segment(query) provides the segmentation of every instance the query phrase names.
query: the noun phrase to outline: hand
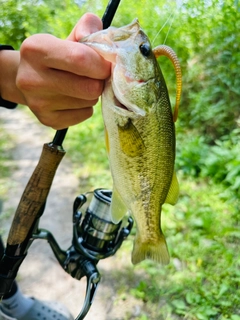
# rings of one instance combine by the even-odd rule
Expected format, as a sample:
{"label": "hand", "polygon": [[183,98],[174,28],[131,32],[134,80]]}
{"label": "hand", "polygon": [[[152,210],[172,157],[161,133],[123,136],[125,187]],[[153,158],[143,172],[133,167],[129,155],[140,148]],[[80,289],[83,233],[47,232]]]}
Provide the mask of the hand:
{"label": "hand", "polygon": [[80,122],[88,118],[92,115],[93,110],[92,106],[96,104],[103,89],[104,81],[110,74],[110,64],[93,50],[83,44],[76,42],[84,36],[102,29],[102,22],[98,17],[92,14],[85,14],[76,25],[67,40],[61,40],[51,35],[45,34],[34,35],[25,40],[22,44],[20,51],[20,61],[17,72],[16,81],[16,85],[20,92],[18,102],[27,105],[42,123],[55,129],[62,129]]}

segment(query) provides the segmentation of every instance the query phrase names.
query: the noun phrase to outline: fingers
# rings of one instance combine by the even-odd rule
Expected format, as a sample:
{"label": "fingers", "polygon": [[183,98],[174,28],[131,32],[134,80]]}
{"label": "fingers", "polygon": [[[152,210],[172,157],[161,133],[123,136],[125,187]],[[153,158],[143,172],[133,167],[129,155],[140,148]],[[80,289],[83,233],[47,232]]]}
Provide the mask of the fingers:
{"label": "fingers", "polygon": [[60,130],[75,125],[84,121],[91,117],[93,113],[93,108],[91,107],[86,107],[88,108],[70,110],[72,109],[64,110],[60,110],[62,111],[56,110],[48,114],[47,112],[38,114],[38,113],[32,110],[35,115],[41,123],[47,126],[51,127],[56,130]]}
{"label": "fingers", "polygon": [[[44,119],[48,117],[53,113],[57,111],[65,111],[69,110],[70,114],[73,110],[80,110],[85,108],[92,107],[98,102],[98,98],[90,100],[79,99],[71,97],[55,95],[57,96],[52,95],[47,98],[46,97],[35,99],[34,96],[29,97],[27,104],[34,114],[37,115],[38,119],[42,122],[47,123]],[[66,119],[62,119],[63,123]]]}
{"label": "fingers", "polygon": [[104,85],[104,81],[94,79],[86,77],[80,77],[73,74],[54,70],[50,70],[50,74],[48,79],[51,78],[51,80],[47,84],[47,79],[42,84],[42,90],[44,87],[47,93],[50,89],[52,93],[58,94],[60,92],[63,96],[81,99],[84,100],[91,100],[98,99],[102,92]]}
{"label": "fingers", "polygon": [[[101,95],[103,88],[104,84],[104,80],[97,80],[90,78],[86,77],[78,76],[72,73],[52,69],[42,70],[41,68],[38,70],[32,68],[28,68],[27,74],[24,72],[27,68],[26,66],[22,66],[22,72],[19,66],[19,70],[16,82],[17,86],[24,94],[27,102],[31,104],[31,97],[35,99],[45,99],[46,101],[52,97],[56,98],[58,96],[62,98],[74,98],[82,100],[92,100],[97,99]],[[81,102],[78,106],[81,107]]]}
{"label": "fingers", "polygon": [[65,71],[78,75],[96,79],[104,79],[110,75],[110,64],[106,61],[92,49],[80,43],[59,39],[51,35],[43,34],[39,34],[27,38],[23,43],[20,50],[21,55],[21,59],[26,61],[35,68],[36,67],[48,68]]}

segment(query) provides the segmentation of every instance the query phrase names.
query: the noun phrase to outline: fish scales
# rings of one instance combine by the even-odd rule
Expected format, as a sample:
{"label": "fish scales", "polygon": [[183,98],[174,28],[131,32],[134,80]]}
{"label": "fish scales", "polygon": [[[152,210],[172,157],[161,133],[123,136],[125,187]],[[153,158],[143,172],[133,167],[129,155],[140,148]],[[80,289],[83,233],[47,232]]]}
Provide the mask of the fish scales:
{"label": "fish scales", "polygon": [[164,264],[169,263],[169,255],[165,239],[161,229],[161,215],[162,205],[166,202],[175,204],[178,197],[178,183],[174,172],[175,150],[175,133],[173,116],[166,85],[162,73],[148,39],[140,27],[138,21],[134,20],[130,25],[119,28],[111,28],[95,33],[85,38],[81,41],[91,47],[106,59],[112,62],[112,70],[111,77],[106,80],[105,86],[102,96],[102,112],[105,126],[108,155],[113,181],[113,191],[111,207],[112,221],[118,223],[128,211],[134,218],[137,230],[132,255],[133,264],[149,258]]}

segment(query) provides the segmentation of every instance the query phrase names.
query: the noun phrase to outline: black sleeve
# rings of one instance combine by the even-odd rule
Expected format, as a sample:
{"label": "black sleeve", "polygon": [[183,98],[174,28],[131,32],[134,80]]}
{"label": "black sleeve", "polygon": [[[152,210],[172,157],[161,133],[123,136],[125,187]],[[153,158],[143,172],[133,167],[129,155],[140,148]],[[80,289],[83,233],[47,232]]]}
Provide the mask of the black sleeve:
{"label": "black sleeve", "polygon": [[[0,98],[0,107],[4,107],[10,109],[12,109],[16,107],[17,105],[16,103],[5,100],[1,98],[1,95]],[[8,45],[1,45],[0,43],[0,50],[14,50],[12,46]]]}

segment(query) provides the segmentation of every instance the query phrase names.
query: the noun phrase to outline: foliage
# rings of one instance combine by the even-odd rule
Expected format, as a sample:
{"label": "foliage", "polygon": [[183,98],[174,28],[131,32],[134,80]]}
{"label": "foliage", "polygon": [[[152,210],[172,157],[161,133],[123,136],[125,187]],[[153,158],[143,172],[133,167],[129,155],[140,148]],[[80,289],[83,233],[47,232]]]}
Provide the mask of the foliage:
{"label": "foliage", "polygon": [[[206,138],[203,136],[192,135],[185,132],[180,134],[180,141],[185,141],[177,145],[177,155],[176,160],[177,168],[181,170],[186,176],[191,175],[195,177],[202,177],[207,178],[211,181],[222,184],[233,192],[234,196],[239,198],[240,194],[240,158],[239,154],[240,146],[240,129],[234,129],[229,135],[221,137],[219,140],[216,140],[214,145],[209,146],[206,142]],[[184,134],[185,139],[181,138],[181,134]]]}
{"label": "foliage", "polygon": [[[100,187],[111,188],[111,180],[106,151],[104,137],[104,130],[100,106],[97,106],[93,116],[85,122],[73,127],[69,128],[68,134],[64,143],[66,149],[71,158],[75,162],[76,173],[80,178],[80,184],[82,188],[93,188]],[[98,186],[95,186],[97,182]]]}
{"label": "foliage", "polygon": [[24,39],[33,33],[46,32],[51,32],[48,23],[54,15],[54,11],[50,9],[52,8],[47,3],[36,0],[29,1],[9,0],[4,0],[1,2],[0,21],[1,28],[0,39],[0,43],[7,43],[15,47],[16,49],[20,47],[20,45]]}
{"label": "foliage", "polygon": [[[240,58],[239,48],[240,38],[240,1],[224,0],[146,1],[122,0],[113,22],[117,26],[127,24],[137,17],[154,46],[165,42],[175,50],[181,62],[183,75],[183,95],[177,127],[177,143],[176,166],[180,176],[181,196],[178,204],[172,209],[166,206],[163,213],[163,225],[172,259],[168,267],[162,268],[151,262],[144,262],[132,270],[122,268],[122,286],[126,297],[132,296],[143,302],[144,307],[138,320],[157,319],[193,319],[240,320],[239,298],[240,272],[239,247],[240,243],[239,206],[240,187],[239,122],[240,80],[239,76]],[[10,43],[17,49],[26,37],[37,32],[45,32],[52,33],[61,38],[65,39],[83,12],[92,11],[101,17],[108,0],[83,1],[65,0],[61,1],[53,0],[2,0],[0,15],[0,43]],[[80,180],[83,192],[96,187],[110,187],[111,180],[104,143],[104,135],[100,109],[97,105],[93,118],[79,125],[70,128],[64,145],[75,164],[76,172]],[[175,78],[172,66],[162,57],[159,61],[164,74],[172,100],[175,94]],[[2,152],[0,162],[1,180],[6,168],[6,154]],[[137,274],[137,280],[131,283],[130,278],[133,272]],[[0,138],[0,149],[9,149],[6,145],[2,146]],[[130,255],[130,249],[125,247],[126,252]]]}
{"label": "foliage", "polygon": [[222,137],[221,139],[216,141],[216,145],[210,148],[210,152],[207,158],[206,157],[205,167],[203,167],[202,174],[204,176],[210,176],[214,182],[218,183],[222,183],[227,186],[229,186],[231,190],[235,191],[238,197],[240,196],[240,156],[239,152],[240,148],[240,139],[239,141],[240,133],[240,129],[236,129],[228,136]]}
{"label": "foliage", "polygon": [[1,127],[1,118],[0,120],[0,128],[1,128],[0,132],[0,235],[1,233],[1,221],[5,216],[1,214],[3,201],[7,196],[8,189],[10,186],[9,178],[11,175],[11,170],[13,169],[11,166],[11,161],[13,154],[12,155],[13,141],[11,135],[3,130]]}
{"label": "foliage", "polygon": [[[1,150],[0,157],[0,179],[5,179],[3,178],[9,177],[10,173],[9,164],[8,166],[8,161],[10,161],[12,157],[12,140],[10,135],[1,128],[0,133],[0,152]],[[1,122],[0,120],[0,124],[1,126]]]}
{"label": "foliage", "polygon": [[209,1],[186,1],[180,10],[183,17],[183,26],[182,30],[189,39],[188,45],[192,55],[188,61],[188,71],[186,82],[185,91],[189,92],[187,99],[189,101],[183,101],[183,106],[186,102],[184,117],[183,118],[184,124],[198,129],[200,134],[206,134],[208,141],[212,141],[221,136],[229,133],[234,129],[239,118],[239,113],[240,79],[238,75],[238,71],[240,64],[240,56],[238,48],[238,44],[240,40],[240,35],[236,31],[240,26],[240,6],[238,1],[234,2],[230,0],[224,1],[215,0]]}

